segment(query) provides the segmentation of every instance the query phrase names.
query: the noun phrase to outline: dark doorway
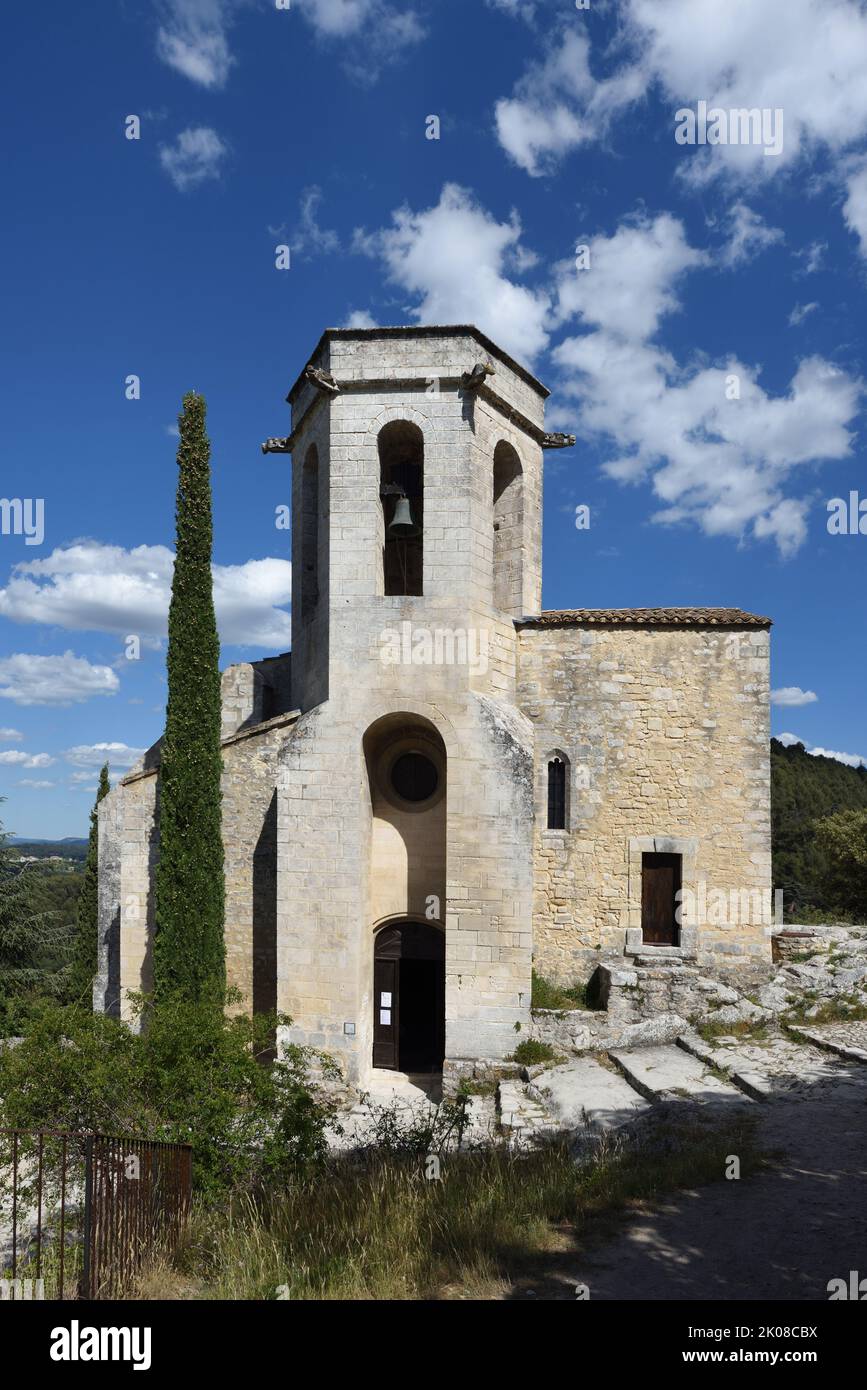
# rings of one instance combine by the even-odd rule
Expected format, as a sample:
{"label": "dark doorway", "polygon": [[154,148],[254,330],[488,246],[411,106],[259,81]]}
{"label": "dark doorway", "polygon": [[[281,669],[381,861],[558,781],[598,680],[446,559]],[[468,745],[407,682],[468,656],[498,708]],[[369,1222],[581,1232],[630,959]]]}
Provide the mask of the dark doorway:
{"label": "dark doorway", "polygon": [[373,1066],[415,1073],[441,1072],[444,1056],[445,1012],[445,977],[444,934],[439,928],[420,923],[405,923],[384,928],[376,936],[374,946],[374,1033]]}
{"label": "dark doorway", "polygon": [[678,925],[676,915],[681,884],[681,855],[645,852],[642,856],[642,933],[644,945],[674,946],[678,941]]}

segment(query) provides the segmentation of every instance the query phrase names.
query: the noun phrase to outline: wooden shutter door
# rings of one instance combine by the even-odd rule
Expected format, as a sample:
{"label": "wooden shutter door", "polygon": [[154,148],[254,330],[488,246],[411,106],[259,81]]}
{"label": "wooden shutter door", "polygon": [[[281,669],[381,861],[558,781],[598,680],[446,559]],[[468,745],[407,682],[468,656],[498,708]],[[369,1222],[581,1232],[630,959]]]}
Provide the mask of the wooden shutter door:
{"label": "wooden shutter door", "polygon": [[642,932],[644,945],[677,945],[678,927],[675,914],[677,909],[676,895],[681,888],[681,861],[679,855],[663,854],[643,854],[642,859]]}
{"label": "wooden shutter door", "polygon": [[399,961],[395,959],[378,959],[374,960],[374,1037],[373,1064],[377,1067],[398,1068],[398,1007],[397,986],[399,975]]}

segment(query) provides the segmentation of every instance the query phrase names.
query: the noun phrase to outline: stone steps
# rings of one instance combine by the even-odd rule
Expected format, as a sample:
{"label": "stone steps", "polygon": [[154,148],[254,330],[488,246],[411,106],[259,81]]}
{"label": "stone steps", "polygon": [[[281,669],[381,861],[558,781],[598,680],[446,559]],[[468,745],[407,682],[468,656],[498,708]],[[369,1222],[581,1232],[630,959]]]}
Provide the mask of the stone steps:
{"label": "stone steps", "polygon": [[[500,1079],[495,1095],[471,1096],[467,1103],[467,1124],[462,1141],[464,1148],[490,1143],[505,1135],[511,1145],[530,1146],[554,1137],[609,1133],[651,1114],[655,1107],[684,1100],[710,1107],[745,1106],[793,1091],[793,1086],[846,1085],[852,1066],[863,1067],[867,1049],[858,1047],[862,1037],[867,1044],[867,1024],[837,1025],[830,1037],[817,1034],[801,1044],[783,1037],[765,1041],[723,1037],[713,1046],[686,1029],[673,1041],[609,1048],[607,1054],[580,1055],[520,1080],[513,1077]],[[343,1117],[347,1133],[335,1146],[344,1149],[373,1138],[376,1103],[389,1102],[408,1124],[436,1102],[434,1089],[422,1079],[394,1076],[379,1079],[375,1091]]]}
{"label": "stone steps", "polygon": [[555,1119],[562,1130],[574,1130],[586,1125],[598,1131],[614,1130],[649,1109],[649,1104],[620,1073],[605,1066],[591,1057],[582,1057],[561,1067],[553,1068],[536,1077],[531,1088]]}
{"label": "stone steps", "polygon": [[715,1104],[745,1101],[744,1093],[734,1085],[722,1080],[708,1069],[708,1064],[693,1054],[677,1046],[664,1045],[631,1050],[612,1050],[609,1055],[634,1089],[651,1101],[678,1096],[692,1100]]}
{"label": "stone steps", "polygon": [[677,1038],[677,1046],[703,1063],[713,1066],[726,1073],[731,1082],[744,1094],[754,1100],[766,1100],[772,1092],[772,1084],[768,1078],[747,1064],[742,1064],[730,1049],[710,1047],[695,1035],[685,1034]]}
{"label": "stone steps", "polygon": [[529,1086],[518,1080],[502,1080],[498,1083],[497,1096],[499,1120],[502,1131],[510,1137],[521,1140],[553,1129],[549,1112],[534,1096]]}

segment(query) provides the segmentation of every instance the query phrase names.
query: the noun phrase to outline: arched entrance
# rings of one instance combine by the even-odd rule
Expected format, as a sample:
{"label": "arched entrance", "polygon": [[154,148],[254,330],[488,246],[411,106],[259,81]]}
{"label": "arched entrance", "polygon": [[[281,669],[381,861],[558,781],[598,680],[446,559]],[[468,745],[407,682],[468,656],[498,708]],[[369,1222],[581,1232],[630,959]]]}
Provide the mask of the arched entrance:
{"label": "arched entrance", "polygon": [[417,922],[392,923],[379,930],[374,939],[374,1031],[373,1066],[409,1073],[428,1073],[442,1071],[445,1036],[445,938],[442,930],[430,924]]}

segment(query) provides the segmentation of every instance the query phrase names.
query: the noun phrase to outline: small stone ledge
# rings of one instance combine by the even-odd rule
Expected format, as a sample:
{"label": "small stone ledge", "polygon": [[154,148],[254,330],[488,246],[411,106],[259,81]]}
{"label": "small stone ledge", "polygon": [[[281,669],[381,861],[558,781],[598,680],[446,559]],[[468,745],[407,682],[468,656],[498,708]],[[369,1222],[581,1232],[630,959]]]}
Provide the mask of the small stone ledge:
{"label": "small stone ledge", "polygon": [[521,1079],[524,1072],[523,1064],[496,1058],[445,1058],[443,1065],[442,1084],[444,1098],[453,1099],[458,1095],[462,1081],[473,1081],[494,1086],[502,1079]]}

